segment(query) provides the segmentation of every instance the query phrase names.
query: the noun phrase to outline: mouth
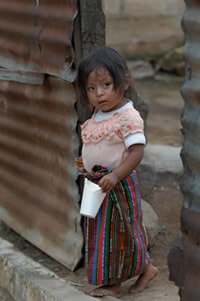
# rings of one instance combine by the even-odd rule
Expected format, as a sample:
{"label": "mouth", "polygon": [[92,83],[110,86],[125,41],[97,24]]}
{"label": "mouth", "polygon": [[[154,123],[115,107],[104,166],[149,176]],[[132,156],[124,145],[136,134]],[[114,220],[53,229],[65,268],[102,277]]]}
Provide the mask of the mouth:
{"label": "mouth", "polygon": [[101,106],[103,106],[107,104],[107,101],[103,100],[102,100],[97,103]]}
{"label": "mouth", "polygon": [[107,112],[109,109],[108,102],[104,100],[103,101],[99,101],[99,105],[98,105],[100,109],[104,112]]}

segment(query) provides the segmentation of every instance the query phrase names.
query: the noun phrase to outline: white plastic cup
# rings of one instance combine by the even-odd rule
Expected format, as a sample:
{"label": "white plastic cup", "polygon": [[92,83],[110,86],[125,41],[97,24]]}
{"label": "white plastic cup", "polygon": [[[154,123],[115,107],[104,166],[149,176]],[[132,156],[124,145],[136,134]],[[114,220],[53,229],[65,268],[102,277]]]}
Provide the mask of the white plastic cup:
{"label": "white plastic cup", "polygon": [[95,218],[102,203],[105,197],[106,193],[103,193],[99,185],[96,184],[85,178],[84,182],[84,186],[82,198],[81,203],[80,214],[91,218]]}

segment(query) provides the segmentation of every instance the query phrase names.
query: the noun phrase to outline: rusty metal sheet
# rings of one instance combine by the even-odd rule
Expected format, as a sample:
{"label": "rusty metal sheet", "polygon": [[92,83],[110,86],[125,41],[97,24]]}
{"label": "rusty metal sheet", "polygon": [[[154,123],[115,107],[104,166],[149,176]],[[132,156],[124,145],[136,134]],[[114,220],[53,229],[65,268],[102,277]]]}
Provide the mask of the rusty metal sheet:
{"label": "rusty metal sheet", "polygon": [[54,1],[50,0],[0,0],[0,66],[8,69],[15,70],[29,71],[39,73],[44,73],[57,76],[71,82],[74,80],[74,73],[71,67],[73,63],[74,58],[72,46],[73,27],[73,23],[77,13],[77,7],[76,0],[58,0]]}
{"label": "rusty metal sheet", "polygon": [[7,80],[24,83],[39,85],[42,85],[44,82],[44,74],[32,72],[19,70],[12,70],[5,68],[1,68],[0,66],[0,80]]}
{"label": "rusty metal sheet", "polygon": [[26,85],[9,81],[1,81],[0,94],[0,211],[0,218],[7,224],[36,246],[73,271],[82,257],[83,238],[80,223],[79,204],[79,195],[76,180],[77,175],[74,166],[74,156],[78,151],[79,143],[75,132],[77,120],[74,104],[76,98],[73,85],[55,77],[46,76],[43,86]]}

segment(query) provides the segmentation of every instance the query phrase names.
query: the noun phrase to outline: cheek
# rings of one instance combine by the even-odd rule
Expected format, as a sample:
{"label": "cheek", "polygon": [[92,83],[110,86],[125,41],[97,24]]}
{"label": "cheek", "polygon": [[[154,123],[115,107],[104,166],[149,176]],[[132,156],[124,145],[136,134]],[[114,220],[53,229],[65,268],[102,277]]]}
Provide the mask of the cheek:
{"label": "cheek", "polygon": [[91,93],[87,93],[87,96],[89,101],[94,99],[93,95]]}
{"label": "cheek", "polygon": [[94,106],[96,103],[96,99],[93,95],[89,94],[88,97],[88,101],[90,105]]}
{"label": "cheek", "polygon": [[123,93],[118,90],[119,91],[113,91],[111,96],[112,96],[113,99],[117,99],[122,97]]}
{"label": "cheek", "polygon": [[92,94],[89,92],[87,92],[87,97],[89,101],[92,99],[93,99]]}

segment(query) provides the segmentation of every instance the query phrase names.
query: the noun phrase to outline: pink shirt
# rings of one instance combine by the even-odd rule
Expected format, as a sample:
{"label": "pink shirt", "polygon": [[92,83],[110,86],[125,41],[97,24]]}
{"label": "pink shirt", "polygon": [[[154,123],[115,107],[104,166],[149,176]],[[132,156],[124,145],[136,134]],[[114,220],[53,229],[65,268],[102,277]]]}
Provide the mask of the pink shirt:
{"label": "pink shirt", "polygon": [[128,103],[119,109],[112,112],[105,113],[101,111],[96,112],[91,119],[87,120],[81,127],[82,141],[83,141],[82,156],[83,162],[86,170],[91,171],[94,165],[99,164],[108,167],[115,168],[125,159],[128,153],[128,146],[139,143],[141,144],[145,144],[144,127],[143,121],[138,111],[133,108],[132,102],[129,101]]}

